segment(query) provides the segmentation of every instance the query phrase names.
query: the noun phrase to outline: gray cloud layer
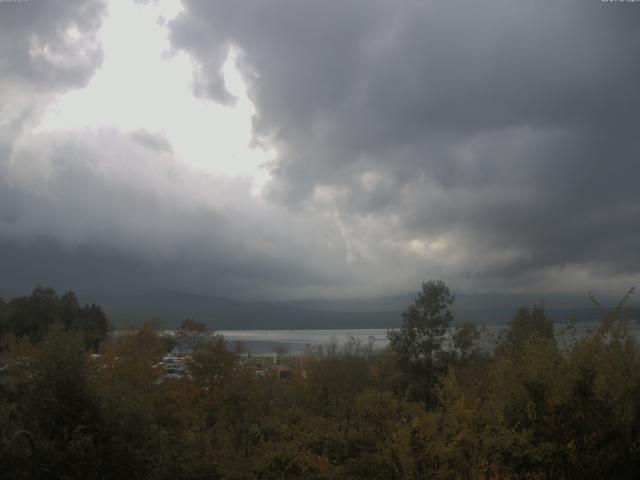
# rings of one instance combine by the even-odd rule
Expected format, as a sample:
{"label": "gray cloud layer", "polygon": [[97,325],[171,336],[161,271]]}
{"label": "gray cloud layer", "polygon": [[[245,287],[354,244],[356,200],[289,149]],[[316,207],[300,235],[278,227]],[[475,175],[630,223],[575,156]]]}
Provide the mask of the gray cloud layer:
{"label": "gray cloud layer", "polygon": [[487,2],[387,2],[383,1],[313,2],[207,2],[186,0],[187,11],[172,24],[172,42],[201,60],[200,83],[204,77],[210,97],[221,98],[220,57],[228,45],[242,50],[244,71],[257,106],[256,135],[274,141],[281,153],[270,195],[286,204],[316,203],[319,197],[338,211],[344,223],[355,226],[362,222],[379,223],[372,242],[446,239],[448,247],[440,254],[445,275],[470,278],[474,284],[512,285],[514,281],[547,283],[549,273],[558,270],[588,272],[608,278],[617,274],[638,275],[640,264],[635,249],[640,238],[638,190],[640,139],[636,132],[640,101],[640,64],[635,60],[640,49],[640,8],[632,4],[608,4],[597,1],[521,2],[494,0]]}
{"label": "gray cloud layer", "polygon": [[101,60],[102,53],[93,36],[100,24],[104,9],[102,1],[92,1],[72,0],[64,2],[54,2],[44,0],[30,4],[15,2],[3,2],[8,4],[2,6],[0,18],[0,72],[3,82],[13,80],[50,90],[57,87],[81,86],[86,83]]}
{"label": "gray cloud layer", "polygon": [[253,122],[256,141],[272,144],[279,152],[265,198],[252,198],[248,182],[200,175],[175,156],[166,140],[150,133],[109,130],[27,135],[42,109],[56,93],[85,85],[101,62],[101,49],[94,37],[106,8],[100,1],[0,3],[0,257],[6,268],[0,279],[0,290],[24,289],[39,281],[82,291],[176,289],[234,296],[330,296],[375,295],[413,290],[425,278],[445,278],[458,289],[490,291],[516,289],[583,291],[589,288],[621,289],[639,278],[640,202],[640,136],[636,135],[640,81],[640,6],[633,4],[608,4],[597,1],[531,2],[370,1],[321,2],[185,0],[185,11],[169,25],[172,45],[191,54],[199,66],[194,74],[194,94],[224,103],[233,101],[220,72],[231,46],[241,51],[239,64],[258,112]]}

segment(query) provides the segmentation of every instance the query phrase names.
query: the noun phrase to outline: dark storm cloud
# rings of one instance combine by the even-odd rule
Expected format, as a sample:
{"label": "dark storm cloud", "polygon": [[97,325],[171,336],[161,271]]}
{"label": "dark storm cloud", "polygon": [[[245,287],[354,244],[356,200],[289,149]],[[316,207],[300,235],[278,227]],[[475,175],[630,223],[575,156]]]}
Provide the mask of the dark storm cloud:
{"label": "dark storm cloud", "polygon": [[3,14],[1,62],[0,159],[0,260],[4,268],[0,275],[0,288],[11,293],[40,283],[83,291],[142,291],[152,289],[176,289],[239,297],[343,295],[382,290],[389,280],[376,280],[370,273],[360,278],[369,267],[348,226],[341,225],[331,211],[312,206],[297,213],[252,196],[249,180],[216,178],[200,174],[182,159],[178,159],[163,137],[145,130],[126,132],[105,128],[51,132],[33,131],[48,103],[60,93],[86,85],[101,62],[101,46],[94,40],[103,9],[99,3],[67,4],[55,10],[52,3],[31,2],[27,4],[0,4]]}
{"label": "dark storm cloud", "polygon": [[635,4],[609,4],[598,1],[536,2],[489,1],[485,2],[392,2],[355,0],[344,2],[235,2],[186,0],[186,11],[171,24],[173,44],[199,59],[196,87],[216,100],[225,96],[220,68],[230,45],[241,50],[241,65],[257,110],[255,137],[272,142],[280,151],[270,197],[291,205],[318,205],[335,210],[354,236],[373,233],[370,243],[392,239],[398,243],[445,238],[451,247],[436,255],[450,276],[511,286],[517,277],[529,282],[538,273],[541,280],[550,269],[583,269],[633,275],[640,273],[635,247],[640,237],[638,180],[640,176],[640,142],[637,129],[640,106],[640,27],[640,7]]}
{"label": "dark storm cloud", "polygon": [[492,0],[485,2],[347,0],[343,2],[184,1],[185,11],[169,24],[172,45],[189,53],[195,61],[194,94],[230,105],[235,99],[226,89],[222,69],[230,48],[240,52],[237,61],[257,111],[254,121],[255,142],[275,147],[278,153],[264,197],[252,195],[250,180],[206,176],[176,154],[164,136],[147,130],[127,131],[106,128],[53,132],[33,131],[44,109],[55,95],[87,84],[101,62],[101,47],[95,37],[106,8],[101,2],[0,2],[0,263],[15,274],[0,274],[0,290],[26,289],[39,282],[82,291],[181,290],[240,297],[368,296],[413,291],[422,279],[445,278],[456,290],[489,291],[521,289],[583,292],[603,282],[617,290],[640,278],[640,259],[634,252],[640,240],[639,212],[640,138],[637,134],[640,34],[640,5],[593,1],[527,2]]}

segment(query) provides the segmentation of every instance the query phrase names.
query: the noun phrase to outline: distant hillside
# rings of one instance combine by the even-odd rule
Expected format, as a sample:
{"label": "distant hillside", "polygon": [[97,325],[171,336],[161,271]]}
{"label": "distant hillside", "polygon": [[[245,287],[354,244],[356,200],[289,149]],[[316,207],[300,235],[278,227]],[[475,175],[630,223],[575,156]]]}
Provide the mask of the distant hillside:
{"label": "distant hillside", "polygon": [[165,327],[174,327],[187,318],[193,318],[219,330],[234,329],[314,329],[363,328],[393,328],[400,324],[400,312],[386,311],[362,312],[348,312],[310,309],[285,303],[257,302],[243,302],[197,295],[168,292],[154,292],[152,293],[126,296],[104,295],[83,296],[83,300],[96,302],[104,308],[115,325],[139,324],[145,321],[152,320],[160,321]]}
{"label": "distant hillside", "polygon": [[[372,299],[336,300],[315,300],[280,302],[257,302],[232,300],[191,294],[171,292],[151,292],[137,295],[80,295],[81,300],[95,302],[102,306],[116,325],[138,325],[145,321],[154,320],[169,328],[176,326],[184,319],[191,318],[207,323],[211,328],[222,330],[233,329],[328,329],[351,328],[393,328],[401,325],[401,311],[414,300],[412,294]],[[532,305],[543,301],[549,317],[556,322],[564,321],[573,316],[579,321],[589,322],[601,319],[604,311],[591,305],[586,297],[523,295],[458,295],[454,307],[455,322],[471,321],[487,324],[507,323],[519,307]],[[638,318],[638,308],[629,311],[633,319]],[[611,300],[604,305],[614,305],[615,301]]]}

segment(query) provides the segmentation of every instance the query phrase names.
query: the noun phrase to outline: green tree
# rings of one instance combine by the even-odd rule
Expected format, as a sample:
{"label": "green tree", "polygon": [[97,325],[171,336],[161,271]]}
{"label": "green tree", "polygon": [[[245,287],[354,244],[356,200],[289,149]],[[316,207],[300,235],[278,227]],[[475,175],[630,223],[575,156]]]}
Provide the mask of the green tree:
{"label": "green tree", "polygon": [[415,302],[407,307],[402,314],[403,322],[400,329],[388,331],[387,335],[392,349],[396,354],[399,368],[405,372],[410,380],[413,394],[428,404],[433,400],[433,386],[436,380],[435,364],[436,358],[441,351],[448,330],[453,317],[450,308],[454,301],[454,297],[444,282],[440,280],[433,280],[422,284],[422,288],[416,297]]}
{"label": "green tree", "polygon": [[456,327],[452,337],[453,348],[462,360],[479,351],[479,347],[478,343],[481,336],[481,331],[473,322],[466,322]]}
{"label": "green tree", "polygon": [[543,306],[535,306],[531,309],[524,307],[519,309],[510,323],[508,328],[502,333],[502,337],[499,340],[498,352],[505,349],[518,351],[523,349],[527,344],[538,339],[549,341],[554,340],[554,331],[553,322],[546,317]]}

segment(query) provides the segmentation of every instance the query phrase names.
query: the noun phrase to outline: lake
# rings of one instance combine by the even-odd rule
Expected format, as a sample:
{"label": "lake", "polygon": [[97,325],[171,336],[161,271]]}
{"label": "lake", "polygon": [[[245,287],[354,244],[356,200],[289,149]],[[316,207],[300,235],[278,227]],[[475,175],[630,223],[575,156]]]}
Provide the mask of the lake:
{"label": "lake", "polygon": [[371,343],[374,347],[379,348],[386,346],[388,342],[386,335],[387,329],[336,329],[334,330],[228,330],[215,332],[224,336],[227,341],[232,345],[240,340],[251,354],[262,355],[271,354],[278,350],[291,354],[298,354],[303,353],[307,345],[314,345],[327,346],[334,342],[340,347],[347,343],[352,337],[364,345]]}
{"label": "lake", "polygon": [[[236,342],[241,341],[246,349],[253,354],[260,355],[271,355],[277,351],[290,354],[302,354],[309,345],[319,345],[325,347],[335,342],[339,348],[344,345],[352,338],[358,341],[364,346],[372,344],[374,348],[383,348],[389,343],[386,337],[387,329],[334,329],[332,330],[225,330],[215,332],[223,335],[232,348]],[[594,330],[599,326],[599,322],[584,322],[576,324],[576,331],[580,334],[590,330]],[[497,335],[499,331],[508,325],[502,324],[497,325],[486,325],[486,331],[490,337]],[[640,329],[637,323],[630,323],[630,327],[636,338],[640,338]],[[561,321],[553,325],[559,334],[567,325]]]}

